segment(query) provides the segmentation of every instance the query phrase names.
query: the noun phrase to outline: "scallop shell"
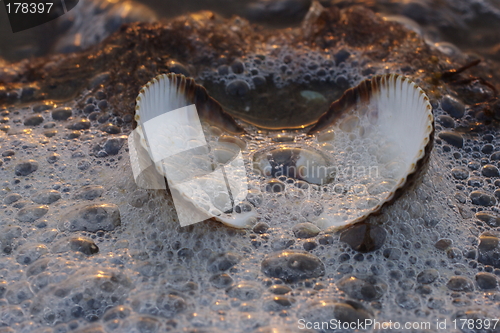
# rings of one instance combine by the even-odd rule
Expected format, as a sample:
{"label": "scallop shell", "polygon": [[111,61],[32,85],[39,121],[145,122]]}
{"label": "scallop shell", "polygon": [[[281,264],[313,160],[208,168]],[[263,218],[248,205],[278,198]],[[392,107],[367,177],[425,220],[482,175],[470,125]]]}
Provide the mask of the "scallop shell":
{"label": "scallop shell", "polygon": [[[297,207],[307,207],[301,214],[321,228],[340,228],[362,220],[396,198],[416,177],[426,161],[432,146],[433,123],[432,108],[424,91],[406,77],[396,74],[376,76],[346,91],[340,99],[332,103],[330,107],[308,131],[303,129],[287,129],[280,132],[258,129],[253,125],[234,120],[217,101],[210,97],[204,88],[182,75],[167,74],[158,76],[144,87],[137,98],[136,119],[138,123],[136,139],[131,141],[131,160],[143,163],[134,169],[134,177],[154,163],[157,172],[156,179],[166,176],[177,211],[184,211],[189,214],[180,218],[182,224],[190,224],[212,217],[230,226],[245,227],[257,220],[259,216],[273,214],[273,205],[260,205],[278,200],[291,208],[282,210],[283,214]],[[158,182],[152,188],[160,188],[162,182]],[[149,158],[151,163],[143,162]]]}
{"label": "scallop shell", "polygon": [[[308,132],[309,135],[323,136],[330,132],[343,133],[345,139],[350,140],[354,135],[360,138],[365,149],[367,157],[376,157],[370,167],[376,167],[378,176],[365,184],[369,195],[360,201],[360,206],[376,199],[378,203],[365,210],[360,210],[357,217],[355,213],[349,220],[334,219],[335,214],[322,214],[321,219],[322,227],[341,227],[364,220],[367,216],[379,210],[384,204],[389,203],[396,199],[406,187],[412,184],[424,168],[430,154],[434,129],[432,107],[425,92],[407,77],[396,74],[374,76],[372,79],[361,82],[357,87],[348,89],[340,99],[332,103],[329,109]],[[337,144],[341,139],[336,134],[335,139],[325,141],[338,148],[346,145]]]}

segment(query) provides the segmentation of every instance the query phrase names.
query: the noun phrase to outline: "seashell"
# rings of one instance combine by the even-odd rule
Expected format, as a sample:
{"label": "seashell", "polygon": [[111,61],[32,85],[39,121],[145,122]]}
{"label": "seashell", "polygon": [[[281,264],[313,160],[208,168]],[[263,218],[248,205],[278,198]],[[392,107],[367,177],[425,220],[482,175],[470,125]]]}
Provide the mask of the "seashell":
{"label": "seashell", "polygon": [[300,217],[322,228],[340,228],[363,220],[397,197],[407,185],[411,184],[426,161],[432,146],[433,121],[432,108],[424,91],[406,77],[396,74],[376,76],[346,91],[309,129],[290,129],[288,118],[280,131],[275,129],[279,124],[275,123],[272,130],[256,126],[253,121],[234,120],[228,112],[199,85],[181,75],[168,74],[157,77],[144,87],[137,98],[136,117],[138,124],[134,141],[129,139],[135,177],[154,164],[157,172],[155,185],[149,188],[161,188],[161,176],[167,179],[178,214],[180,205],[189,216],[179,217],[181,224],[194,223],[211,217],[233,227],[245,227],[261,218],[286,221],[286,214],[299,212]]}
{"label": "seashell", "polygon": [[[369,175],[369,180],[360,180],[368,195],[361,198],[357,204],[359,212],[348,219],[342,218],[335,212],[321,216],[323,227],[338,227],[361,221],[371,214],[379,210],[384,204],[396,199],[404,187],[412,183],[427,160],[431,149],[434,127],[433,122],[432,107],[424,91],[408,78],[397,74],[388,74],[373,77],[360,83],[357,87],[348,89],[340,99],[332,103],[329,109],[307,133],[323,137],[333,132],[335,136],[329,143],[334,147],[342,147],[337,142],[342,141],[342,134],[345,140],[350,140],[354,136],[359,137],[367,147],[366,154],[359,161],[372,157],[372,163],[369,168],[375,167],[378,176]],[[368,167],[360,162],[359,166]],[[337,218],[330,218],[333,214]]]}

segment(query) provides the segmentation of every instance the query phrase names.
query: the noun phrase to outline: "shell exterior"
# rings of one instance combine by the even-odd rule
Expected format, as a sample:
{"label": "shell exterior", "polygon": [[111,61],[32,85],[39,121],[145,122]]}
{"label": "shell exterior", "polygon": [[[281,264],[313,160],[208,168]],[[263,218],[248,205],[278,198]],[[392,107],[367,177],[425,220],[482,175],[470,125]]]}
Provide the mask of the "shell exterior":
{"label": "shell exterior", "polygon": [[[300,214],[321,228],[341,228],[362,220],[396,198],[414,179],[425,163],[432,145],[433,121],[432,108],[424,91],[406,77],[396,74],[376,76],[346,91],[340,99],[332,103],[330,107],[309,130],[284,130],[278,133],[258,129],[241,121],[237,122],[199,85],[182,75],[168,74],[157,77],[144,87],[137,98],[136,117],[141,147],[147,151],[159,174],[166,177],[175,200],[182,201],[190,215],[184,218],[198,221],[212,217],[232,227],[246,227],[261,215],[273,215],[276,219],[297,207],[305,207]],[[205,125],[168,127],[168,123],[192,124],[189,118],[197,114]],[[199,133],[191,140],[176,140],[191,133]],[[188,111],[182,116],[170,111],[180,108]],[[279,206],[266,205],[261,202],[277,202]],[[168,121],[163,118],[167,114],[171,117]],[[193,104],[196,108],[188,112]]]}

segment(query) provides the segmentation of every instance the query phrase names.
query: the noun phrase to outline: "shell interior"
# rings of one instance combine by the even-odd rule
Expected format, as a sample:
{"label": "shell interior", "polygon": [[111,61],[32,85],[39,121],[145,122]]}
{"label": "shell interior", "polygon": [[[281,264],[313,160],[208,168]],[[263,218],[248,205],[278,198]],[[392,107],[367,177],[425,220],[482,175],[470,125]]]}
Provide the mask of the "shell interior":
{"label": "shell interior", "polygon": [[376,76],[345,92],[343,96],[332,104],[307,133],[303,130],[266,131],[233,119],[224,111],[220,104],[209,96],[204,88],[181,75],[168,74],[157,77],[142,89],[137,99],[136,116],[141,148],[147,151],[159,174],[166,176],[178,213],[182,201],[188,216],[180,217],[182,223],[188,224],[212,217],[234,227],[245,227],[263,216],[277,220],[296,208],[301,210],[302,217],[324,229],[342,227],[362,220],[393,199],[397,191],[407,183],[408,176],[415,173],[430,148],[433,129],[432,108],[425,93],[406,77],[395,74]]}

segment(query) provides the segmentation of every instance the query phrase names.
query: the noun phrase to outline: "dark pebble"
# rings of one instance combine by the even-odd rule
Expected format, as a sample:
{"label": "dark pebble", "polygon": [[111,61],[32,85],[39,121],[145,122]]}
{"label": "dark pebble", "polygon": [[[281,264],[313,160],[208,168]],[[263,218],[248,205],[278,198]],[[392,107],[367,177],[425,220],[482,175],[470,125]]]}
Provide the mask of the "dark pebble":
{"label": "dark pebble", "polygon": [[269,297],[264,300],[263,305],[263,309],[266,311],[279,311],[290,308],[296,301],[293,297],[285,296],[275,296],[273,297]]}
{"label": "dark pebble", "polygon": [[448,128],[455,128],[455,120],[449,116],[443,115],[438,117],[437,116],[437,120],[443,127]]}
{"label": "dark pebble", "polygon": [[45,135],[45,136],[51,138],[49,137],[54,137],[58,132],[58,131],[54,129],[49,129],[51,130],[47,130],[42,133]]}
{"label": "dark pebble", "polygon": [[477,213],[476,214],[476,218],[477,218],[481,221],[492,227],[500,227],[500,217],[494,215],[490,213],[484,212],[479,212]]}
{"label": "dark pebble", "polygon": [[252,80],[255,86],[258,87],[262,86],[266,84],[266,78],[260,75],[257,75],[252,77]]}
{"label": "dark pebble", "polygon": [[32,160],[28,160],[28,161],[21,162],[15,166],[15,174],[18,176],[26,176],[34,172],[38,169],[39,165],[37,161]]}
{"label": "dark pebble", "polygon": [[460,134],[453,132],[445,131],[441,131],[438,136],[445,141],[450,144],[458,148],[462,148],[464,142],[463,138]]}
{"label": "dark pebble", "polygon": [[66,134],[64,138],[68,140],[76,139],[77,138],[81,136],[81,135],[80,131],[70,131],[70,132]]}
{"label": "dark pebble", "polygon": [[358,278],[353,276],[342,278],[337,284],[337,287],[351,298],[367,301],[373,301],[381,298],[387,289],[387,285],[384,283],[377,280],[373,277],[369,277],[365,279]]}
{"label": "dark pebble", "polygon": [[98,119],[97,118],[102,114],[100,112],[96,111],[95,112],[91,112],[88,116],[88,118],[90,121],[94,121]]}
{"label": "dark pebble", "polygon": [[98,204],[94,205],[87,205],[74,208],[59,221],[59,229],[73,231],[83,231],[96,232],[99,230],[111,231],[121,224],[121,219],[119,210],[117,205],[112,204]]}
{"label": "dark pebble", "polygon": [[327,234],[318,238],[318,240],[319,244],[324,245],[329,245],[333,244],[334,240],[333,236],[328,234]]}
{"label": "dark pebble", "polygon": [[451,290],[456,291],[461,291],[470,292],[474,290],[473,282],[469,279],[465,277],[461,276],[455,276],[451,277],[446,286]]}
{"label": "dark pebble", "polygon": [[9,205],[20,200],[23,197],[20,194],[16,193],[10,193],[12,194],[8,194],[4,199],[4,203],[8,205]]}
{"label": "dark pebble", "polygon": [[485,265],[490,265],[496,268],[500,268],[500,249],[499,245],[500,241],[497,235],[490,233],[486,232],[479,236],[478,255],[478,261]]}
{"label": "dark pebble", "polygon": [[222,274],[216,274],[210,277],[209,282],[216,288],[220,289],[224,289],[230,287],[233,283],[233,279],[229,275],[225,273],[220,273]]}
{"label": "dark pebble", "polygon": [[24,222],[33,222],[38,219],[45,215],[48,211],[48,207],[43,205],[34,205],[30,206],[26,206],[18,211],[17,218],[19,221]]}
{"label": "dark pebble", "polygon": [[61,198],[61,194],[58,192],[54,190],[44,190],[38,192],[34,194],[31,198],[34,202],[40,204],[49,205],[55,202]]}
{"label": "dark pebble", "polygon": [[482,187],[484,184],[484,178],[476,177],[470,177],[468,180],[467,184],[470,186],[475,187]]}
{"label": "dark pebble", "polygon": [[77,193],[76,192],[74,198],[76,199],[93,200],[99,197],[103,194],[104,190],[105,189],[101,186],[97,185],[90,185],[82,187]]}
{"label": "dark pebble", "polygon": [[213,273],[217,273],[227,271],[239,262],[241,258],[240,256],[234,253],[228,252],[223,253],[213,254],[209,259],[207,265],[207,271]]}
{"label": "dark pebble", "polygon": [[89,129],[91,125],[89,120],[87,119],[79,119],[68,126],[69,129],[76,130],[80,130]]}
{"label": "dark pebble", "polygon": [[27,126],[36,126],[41,124],[44,120],[43,116],[38,114],[37,115],[33,115],[24,120],[24,125]]}
{"label": "dark pebble", "polygon": [[356,251],[365,253],[374,251],[382,247],[385,241],[387,232],[381,227],[376,225],[372,225],[368,223],[358,223],[353,226],[342,232],[340,237],[340,241],[347,243],[352,249]]}
{"label": "dark pebble", "polygon": [[480,290],[488,290],[497,289],[498,285],[498,283],[496,275],[489,273],[485,272],[481,272],[477,274],[476,274],[475,278],[478,286]]}
{"label": "dark pebble", "polygon": [[231,64],[231,68],[234,74],[239,74],[243,73],[245,68],[243,62],[240,61],[240,60],[236,60]]}
{"label": "dark pebble", "polygon": [[452,244],[453,243],[451,239],[441,239],[437,241],[434,246],[439,250],[441,250],[443,251],[450,247]]}
{"label": "dark pebble", "polygon": [[399,260],[402,254],[402,252],[400,249],[396,248],[388,248],[383,251],[383,256],[388,259],[393,260]]}
{"label": "dark pebble", "polygon": [[269,288],[269,290],[270,292],[277,295],[284,295],[289,293],[293,290],[291,288],[285,285],[274,285]]}
{"label": "dark pebble", "polygon": [[401,293],[396,296],[396,303],[403,309],[408,310],[412,310],[418,308],[420,305],[420,298],[418,295],[411,293]]}
{"label": "dark pebble", "polygon": [[494,148],[494,146],[490,144],[488,144],[484,145],[481,149],[481,152],[485,154],[491,154],[493,152]]}
{"label": "dark pebble", "polygon": [[317,247],[319,245],[316,242],[312,241],[306,241],[308,242],[304,242],[303,245],[304,250],[309,251],[311,251]]}
{"label": "dark pebble", "polygon": [[47,162],[51,164],[52,164],[58,161],[60,157],[61,156],[56,153],[50,153],[46,158]]}
{"label": "dark pebble", "polygon": [[245,81],[238,79],[230,82],[226,87],[226,91],[229,95],[233,96],[242,97],[248,94],[250,90],[250,88],[249,84]]}
{"label": "dark pebble", "polygon": [[62,107],[60,108],[55,109],[51,112],[53,120],[57,120],[61,121],[66,120],[70,117],[72,116],[72,109],[69,107]]}
{"label": "dark pebble", "polygon": [[325,267],[321,260],[315,256],[304,251],[287,250],[285,251],[270,254],[267,258],[262,261],[261,268],[265,275],[270,277],[279,278],[286,282],[293,283],[305,279],[323,276],[325,272]]}
{"label": "dark pebble", "polygon": [[435,281],[439,276],[439,272],[435,269],[425,269],[417,275],[417,282],[423,284],[429,284]]}
{"label": "dark pebble", "polygon": [[15,151],[13,150],[7,150],[3,152],[2,152],[1,156],[4,157],[13,156],[15,155]]}
{"label": "dark pebble", "polygon": [[119,150],[121,149],[127,138],[126,136],[122,136],[124,137],[112,138],[107,140],[103,146],[103,150],[109,155],[114,155],[118,154]]}
{"label": "dark pebble", "polygon": [[334,57],[336,65],[338,65],[343,62],[347,60],[350,56],[352,54],[348,51],[344,49],[341,50],[334,54]]}
{"label": "dark pebble", "polygon": [[80,252],[84,254],[89,255],[95,254],[99,252],[99,248],[98,247],[91,239],[83,237],[76,237],[70,239],[70,246],[73,251]]}
{"label": "dark pebble", "polygon": [[108,107],[109,106],[107,100],[102,100],[98,102],[97,107],[101,110],[106,110]]}
{"label": "dark pebble", "polygon": [[479,191],[472,191],[470,195],[470,199],[471,199],[473,204],[483,206],[492,206],[496,204],[496,199],[491,195],[487,193]]}
{"label": "dark pebble", "polygon": [[95,111],[95,105],[93,104],[88,104],[84,107],[83,111],[85,115],[86,114],[88,115]]}
{"label": "dark pebble", "polygon": [[109,123],[110,124],[106,124],[102,126],[101,125],[101,130],[109,134],[119,134],[121,131],[122,130],[118,127],[114,125]]}
{"label": "dark pebble", "polygon": [[490,160],[493,161],[499,161],[500,159],[500,151],[498,151],[496,152],[492,154],[491,153]]}
{"label": "dark pebble", "polygon": [[500,175],[500,173],[497,167],[493,165],[489,164],[488,164],[484,166],[483,167],[481,171],[482,175],[486,177],[499,177]]}
{"label": "dark pebble", "polygon": [[465,107],[463,103],[451,96],[447,95],[442,98],[441,105],[442,109],[455,118],[460,118],[464,116],[465,112]]}
{"label": "dark pebble", "polygon": [[269,228],[269,225],[267,223],[263,222],[259,222],[254,226],[253,230],[255,233],[262,234],[266,233]]}
{"label": "dark pebble", "polygon": [[300,238],[305,238],[305,239],[314,237],[319,234],[321,230],[315,225],[311,223],[299,223],[292,228],[293,234],[294,232],[295,237]]}

